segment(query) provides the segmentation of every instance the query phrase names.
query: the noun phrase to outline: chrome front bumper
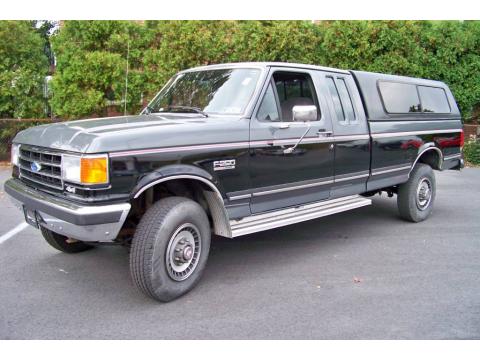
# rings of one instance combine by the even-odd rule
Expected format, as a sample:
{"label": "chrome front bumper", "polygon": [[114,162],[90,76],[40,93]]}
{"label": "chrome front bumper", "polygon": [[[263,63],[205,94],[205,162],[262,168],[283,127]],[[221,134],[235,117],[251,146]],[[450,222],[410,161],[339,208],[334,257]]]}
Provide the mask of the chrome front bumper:
{"label": "chrome front bumper", "polygon": [[35,210],[38,215],[40,225],[55,232],[77,240],[96,242],[111,242],[116,238],[123,225],[131,207],[130,203],[123,203],[110,205],[94,206],[84,206],[40,192],[27,186],[17,179],[10,179],[4,184],[5,192],[11,196],[17,205],[24,206],[30,210]]}

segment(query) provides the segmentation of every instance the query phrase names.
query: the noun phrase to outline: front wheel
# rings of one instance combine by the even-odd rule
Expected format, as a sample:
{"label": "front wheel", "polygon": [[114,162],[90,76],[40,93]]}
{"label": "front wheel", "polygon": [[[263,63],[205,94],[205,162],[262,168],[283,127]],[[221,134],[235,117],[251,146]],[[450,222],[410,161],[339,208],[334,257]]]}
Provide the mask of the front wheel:
{"label": "front wheel", "polygon": [[436,194],[436,183],[434,174],[432,168],[425,164],[417,163],[410,175],[409,181],[399,186],[398,193],[397,202],[400,215],[403,219],[413,222],[419,222],[424,220],[431,214]]}
{"label": "front wheel", "polygon": [[157,300],[164,302],[170,301],[188,292],[198,283],[206,265],[210,247],[210,226],[208,218],[202,207],[197,203],[189,199],[181,197],[169,197],[157,202],[145,213],[137,227],[132,243],[130,255],[130,270],[133,281],[137,288],[147,295]]}

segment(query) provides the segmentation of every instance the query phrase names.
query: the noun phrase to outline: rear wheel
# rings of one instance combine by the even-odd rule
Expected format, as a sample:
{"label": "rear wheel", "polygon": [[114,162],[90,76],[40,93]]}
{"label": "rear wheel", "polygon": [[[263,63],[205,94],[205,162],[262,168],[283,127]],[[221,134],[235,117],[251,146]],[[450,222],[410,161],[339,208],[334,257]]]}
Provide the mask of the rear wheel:
{"label": "rear wheel", "polygon": [[76,253],[85,251],[91,249],[93,246],[85,243],[78,240],[71,239],[65,236],[61,235],[43,227],[41,227],[41,232],[44,238],[47,242],[50,245],[54,248],[62,252],[67,253]]}
{"label": "rear wheel", "polygon": [[165,302],[170,301],[188,292],[198,283],[206,265],[210,246],[210,226],[208,218],[202,207],[197,203],[189,199],[181,197],[169,197],[157,202],[145,213],[137,227],[132,243],[130,255],[130,269],[132,278],[137,288],[154,299]]}
{"label": "rear wheel", "polygon": [[398,193],[397,202],[400,215],[403,219],[414,222],[419,222],[424,220],[431,214],[436,194],[436,186],[435,177],[432,168],[426,164],[418,163],[411,172],[409,180],[405,183],[399,186]]}

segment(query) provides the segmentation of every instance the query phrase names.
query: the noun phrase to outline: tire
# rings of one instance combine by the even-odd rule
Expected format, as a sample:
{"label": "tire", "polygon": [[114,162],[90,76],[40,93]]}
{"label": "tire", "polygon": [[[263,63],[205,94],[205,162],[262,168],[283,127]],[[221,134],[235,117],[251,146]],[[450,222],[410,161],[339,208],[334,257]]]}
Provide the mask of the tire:
{"label": "tire", "polygon": [[143,216],[135,232],[130,253],[130,270],[132,279],[136,287],[145,294],[161,302],[168,302],[183,295],[195,287],[200,279],[207,262],[210,246],[211,232],[208,218],[202,207],[197,203],[189,199],[181,197],[168,197],[153,204]]}
{"label": "tire", "polygon": [[47,242],[50,245],[54,248],[62,252],[67,253],[77,253],[85,251],[93,248],[93,246],[80,241],[71,240],[65,236],[61,235],[43,227],[41,227],[41,232],[44,238]]}
{"label": "tire", "polygon": [[399,186],[397,199],[398,209],[401,217],[407,221],[418,222],[425,220],[432,212],[436,194],[436,183],[434,174],[432,168],[425,164],[417,163],[410,175],[409,181]]}

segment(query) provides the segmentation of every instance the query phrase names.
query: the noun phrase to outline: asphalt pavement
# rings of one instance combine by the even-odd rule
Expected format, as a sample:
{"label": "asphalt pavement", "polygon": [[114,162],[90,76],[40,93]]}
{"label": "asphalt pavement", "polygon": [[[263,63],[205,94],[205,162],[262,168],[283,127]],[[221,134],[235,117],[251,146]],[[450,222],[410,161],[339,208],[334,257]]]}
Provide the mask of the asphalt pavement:
{"label": "asphalt pavement", "polygon": [[[371,206],[295,225],[234,239],[214,239],[206,271],[199,285],[184,297],[167,304],[158,303],[137,292],[129,278],[128,251],[119,247],[99,247],[87,252],[73,255],[60,253],[47,244],[35,228],[18,226],[24,221],[21,212],[11,205],[3,191],[3,184],[11,172],[3,166],[0,170],[0,256],[0,339],[297,339],[480,339],[480,169],[436,172],[438,189],[434,212],[427,221],[416,224],[405,222],[398,217],[395,198],[375,196]],[[13,229],[19,233],[5,237]]]}

